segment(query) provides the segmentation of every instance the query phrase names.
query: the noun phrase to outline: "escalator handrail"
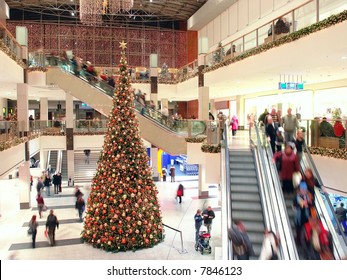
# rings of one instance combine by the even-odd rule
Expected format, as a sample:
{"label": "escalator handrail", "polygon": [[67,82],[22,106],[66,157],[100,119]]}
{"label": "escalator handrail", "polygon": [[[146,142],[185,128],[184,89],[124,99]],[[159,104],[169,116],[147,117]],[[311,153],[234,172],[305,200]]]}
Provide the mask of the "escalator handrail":
{"label": "escalator handrail", "polygon": [[[230,161],[229,140],[228,142],[229,132],[228,126],[225,122],[224,133],[224,143],[225,165],[225,189],[225,198],[224,202],[226,203],[226,208],[227,214],[223,217],[227,217],[223,221],[222,225],[226,223],[226,230],[229,230],[232,226],[232,217],[231,213],[232,205],[230,187],[231,184],[230,179]],[[229,260],[233,259],[233,253],[232,244],[231,240],[228,239],[227,246],[227,253],[228,251],[227,259]]]}
{"label": "escalator handrail", "polygon": [[[328,204],[329,209],[331,212],[339,230],[342,234],[341,235],[344,242],[345,246],[347,246],[347,241],[346,237],[343,233],[343,232],[342,226],[341,226],[335,213],[334,207],[333,206],[327,193],[322,191],[319,191],[320,194],[325,197],[326,200]],[[312,157],[306,144],[304,146],[304,151],[306,152],[307,156],[309,162],[308,163],[309,165],[312,169],[316,178],[321,186],[324,186],[323,182],[320,176],[317,168]],[[330,226],[329,230],[335,230],[332,224],[330,217],[329,219],[323,218],[330,221],[330,223],[327,223],[327,226]]]}

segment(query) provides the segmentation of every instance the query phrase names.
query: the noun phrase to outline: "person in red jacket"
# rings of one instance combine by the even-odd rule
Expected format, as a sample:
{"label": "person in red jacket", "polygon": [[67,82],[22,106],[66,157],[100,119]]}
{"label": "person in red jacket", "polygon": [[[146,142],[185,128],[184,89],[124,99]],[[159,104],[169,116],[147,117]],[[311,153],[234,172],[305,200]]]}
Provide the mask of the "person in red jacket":
{"label": "person in red jacket", "polygon": [[337,118],[334,125],[333,130],[334,128],[334,133],[336,137],[341,137],[345,135],[345,129],[341,121],[341,118]]}
{"label": "person in red jacket", "polygon": [[176,198],[178,198],[180,204],[182,201],[182,197],[184,194],[184,188],[182,184],[179,184],[176,195]]}

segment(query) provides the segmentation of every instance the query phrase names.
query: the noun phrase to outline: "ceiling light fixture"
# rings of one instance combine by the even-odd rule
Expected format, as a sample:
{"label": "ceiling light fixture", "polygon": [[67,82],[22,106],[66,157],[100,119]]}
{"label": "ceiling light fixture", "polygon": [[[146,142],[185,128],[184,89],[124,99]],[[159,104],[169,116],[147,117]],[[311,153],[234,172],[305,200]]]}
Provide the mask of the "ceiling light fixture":
{"label": "ceiling light fixture", "polygon": [[80,20],[83,24],[90,25],[97,25],[102,24],[102,15],[109,14],[116,14],[122,11],[129,11],[133,7],[134,1],[132,0],[80,0]]}

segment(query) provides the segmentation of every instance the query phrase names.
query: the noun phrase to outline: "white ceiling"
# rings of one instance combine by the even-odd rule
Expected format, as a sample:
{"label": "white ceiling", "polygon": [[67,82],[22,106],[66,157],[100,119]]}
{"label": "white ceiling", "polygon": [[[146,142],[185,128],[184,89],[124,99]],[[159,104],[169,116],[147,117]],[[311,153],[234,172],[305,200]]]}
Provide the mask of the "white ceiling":
{"label": "white ceiling", "polygon": [[[305,89],[315,89],[340,86],[347,86],[347,35],[347,22],[344,22],[301,39],[267,51],[263,53],[243,60],[207,73],[205,75],[205,86],[209,87],[209,91],[210,99],[222,100],[231,99],[237,95],[264,94],[270,94],[278,92],[278,81],[285,76],[287,82],[289,76],[295,83],[297,78],[305,82]],[[2,71],[2,75],[0,75],[0,97],[12,99],[16,99],[16,84],[19,82],[18,77],[14,77],[11,71]],[[65,92],[54,87],[48,87],[38,86],[29,88],[29,99],[36,100],[42,97],[48,97],[49,100],[61,100],[65,99]],[[197,86],[192,90],[185,91],[184,95],[174,92],[169,96],[165,92],[165,97],[175,100],[190,100],[198,98]],[[186,83],[191,86],[191,81]]]}

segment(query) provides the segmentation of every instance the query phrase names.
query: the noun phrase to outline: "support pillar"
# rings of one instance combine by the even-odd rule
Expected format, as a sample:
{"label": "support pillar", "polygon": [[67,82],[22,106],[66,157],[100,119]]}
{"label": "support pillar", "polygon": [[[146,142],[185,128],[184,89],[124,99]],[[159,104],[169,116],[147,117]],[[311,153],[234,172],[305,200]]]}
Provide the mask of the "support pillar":
{"label": "support pillar", "polygon": [[71,178],[72,181],[74,181],[74,142],[73,129],[74,125],[73,112],[74,108],[73,101],[73,97],[70,93],[66,93],[66,99],[65,97],[66,103],[66,140],[67,158],[67,162],[68,178]]}
{"label": "support pillar", "polygon": [[[27,160],[19,166],[19,175],[18,182],[20,201],[20,209],[28,209],[31,207],[30,202],[30,164],[29,160]],[[27,151],[27,146],[26,149]]]}
{"label": "support pillar", "polygon": [[19,136],[21,137],[26,136],[28,135],[29,127],[29,117],[28,112],[29,114],[28,95],[28,85],[24,83],[19,83],[21,84],[17,84],[17,116],[18,126]]}
{"label": "support pillar", "polygon": [[[207,52],[206,44],[207,42],[206,40],[202,40],[199,44],[198,67],[198,120],[204,120],[209,121],[209,88],[205,87],[204,80],[204,75],[203,71],[205,63],[205,55]],[[199,198],[208,198],[209,194],[209,188],[206,182],[206,163],[202,164],[199,164]]]}
{"label": "support pillar", "polygon": [[151,54],[150,57],[150,73],[151,87],[150,100],[154,102],[156,109],[158,108],[158,64],[158,58],[157,54]]}
{"label": "support pillar", "polygon": [[237,114],[239,122],[239,126],[244,127],[245,127],[245,100],[244,96],[242,96],[238,95],[237,97],[236,95],[236,106]]}
{"label": "support pillar", "polygon": [[40,98],[40,120],[43,121],[48,121],[48,98]]}
{"label": "support pillar", "polygon": [[168,99],[164,98],[162,99],[161,100],[161,108],[165,107],[168,108],[169,107],[169,103]]}
{"label": "support pillar", "polygon": [[153,146],[150,148],[150,152],[151,166],[153,174],[153,178],[155,181],[159,181],[158,164],[158,148]]}
{"label": "support pillar", "polygon": [[215,101],[214,99],[210,99],[210,103],[209,107],[210,106],[209,110],[214,117],[216,118],[217,114],[217,111],[215,105]]}

